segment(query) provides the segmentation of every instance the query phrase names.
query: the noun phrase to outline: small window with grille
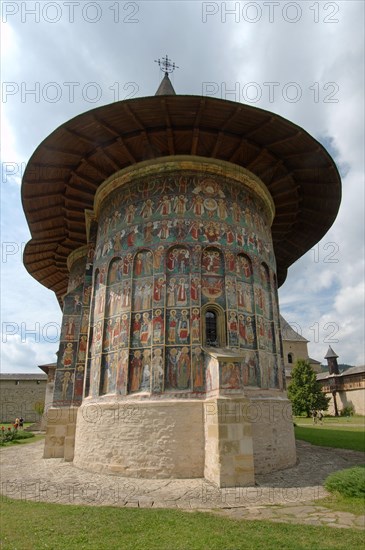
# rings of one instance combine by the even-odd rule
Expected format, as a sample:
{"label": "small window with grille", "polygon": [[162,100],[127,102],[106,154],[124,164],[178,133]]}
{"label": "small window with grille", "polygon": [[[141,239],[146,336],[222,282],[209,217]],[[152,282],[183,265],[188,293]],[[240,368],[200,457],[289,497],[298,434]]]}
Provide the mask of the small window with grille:
{"label": "small window with grille", "polygon": [[217,316],[216,312],[207,309],[205,316],[206,339],[206,346],[218,347],[217,326]]}

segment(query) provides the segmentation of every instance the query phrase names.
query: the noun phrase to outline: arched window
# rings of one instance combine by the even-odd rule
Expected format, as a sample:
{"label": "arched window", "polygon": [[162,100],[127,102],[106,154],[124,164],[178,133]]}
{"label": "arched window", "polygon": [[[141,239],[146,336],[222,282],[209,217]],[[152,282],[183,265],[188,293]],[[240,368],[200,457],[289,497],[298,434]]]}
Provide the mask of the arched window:
{"label": "arched window", "polygon": [[217,333],[217,316],[215,311],[207,310],[205,314],[205,335],[206,345],[214,347],[218,346]]}
{"label": "arched window", "polygon": [[210,347],[226,347],[226,326],[225,313],[222,307],[217,304],[210,304],[205,305],[202,309],[202,325],[203,345]]}
{"label": "arched window", "polygon": [[290,353],[288,355],[288,363],[291,364],[293,363],[293,355],[294,354]]}

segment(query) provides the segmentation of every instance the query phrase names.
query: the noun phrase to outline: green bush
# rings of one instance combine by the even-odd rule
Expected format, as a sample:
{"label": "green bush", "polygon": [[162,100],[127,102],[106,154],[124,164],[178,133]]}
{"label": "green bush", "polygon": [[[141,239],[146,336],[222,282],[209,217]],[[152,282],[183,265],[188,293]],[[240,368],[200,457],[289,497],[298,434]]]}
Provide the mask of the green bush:
{"label": "green bush", "polygon": [[30,432],[27,432],[13,428],[10,427],[6,428],[3,426],[1,426],[0,433],[0,446],[3,446],[7,443],[18,440],[34,437],[34,434]]}
{"label": "green bush", "polygon": [[331,492],[340,494],[343,496],[355,497],[360,498],[365,498],[365,466],[358,466],[336,472],[327,477],[324,484],[326,489]]}
{"label": "green bush", "polygon": [[353,416],[355,412],[354,409],[353,405],[349,405],[345,407],[340,411],[340,416],[345,417]]}

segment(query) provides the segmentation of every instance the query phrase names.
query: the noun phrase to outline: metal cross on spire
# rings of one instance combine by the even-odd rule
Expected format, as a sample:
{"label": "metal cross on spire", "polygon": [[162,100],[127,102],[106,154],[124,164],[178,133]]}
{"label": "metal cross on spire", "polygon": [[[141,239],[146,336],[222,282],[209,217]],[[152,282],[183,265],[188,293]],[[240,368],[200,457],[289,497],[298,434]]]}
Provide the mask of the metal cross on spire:
{"label": "metal cross on spire", "polygon": [[161,71],[162,71],[167,75],[173,72],[176,68],[180,68],[179,67],[175,65],[175,62],[171,62],[170,58],[169,60],[167,53],[166,56],[161,59],[155,60],[155,61],[159,66]]}

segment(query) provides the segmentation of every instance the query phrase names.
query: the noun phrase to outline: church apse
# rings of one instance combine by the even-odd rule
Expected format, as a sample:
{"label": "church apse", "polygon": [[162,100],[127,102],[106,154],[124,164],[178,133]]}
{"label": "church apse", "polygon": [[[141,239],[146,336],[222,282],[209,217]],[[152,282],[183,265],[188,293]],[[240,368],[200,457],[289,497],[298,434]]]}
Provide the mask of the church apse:
{"label": "church apse", "polygon": [[[190,162],[190,169],[165,168],[161,175],[157,164],[153,175],[132,175],[129,182],[118,185],[118,175],[103,192],[103,198],[98,205],[99,223],[95,252],[93,335],[91,358],[93,366],[91,396],[110,395],[159,398],[168,397],[200,397],[207,391],[205,375],[200,374],[206,348],[226,348],[240,353],[238,387],[242,390],[246,386],[279,388],[279,379],[268,372],[280,361],[273,343],[274,333],[269,273],[275,273],[275,262],[270,233],[270,210],[264,200],[234,175],[224,174],[215,166],[211,173],[198,169]],[[259,359],[261,351],[266,353],[261,372]]]}
{"label": "church apse", "polygon": [[[168,76],[176,67],[167,57],[157,62],[165,74],[155,97],[135,98],[83,113],[59,127],[40,144],[29,162],[23,178],[22,199],[32,237],[24,252],[24,264],[32,276],[55,293],[64,311],[55,380],[53,405],[54,423],[48,421],[44,457],[62,457],[85,469],[132,477],[169,478],[203,477],[223,487],[253,485],[255,474],[289,467],[296,462],[294,433],[290,405],[285,392],[277,289],[285,280],[287,269],[326,234],[338,212],[342,186],[336,166],[326,150],[301,128],[275,114],[243,104],[206,97],[176,95]],[[38,179],[43,166],[50,178]]]}
{"label": "church apse", "polygon": [[[236,461],[233,455],[221,456],[210,422],[225,425],[226,419],[207,417],[211,404],[218,412],[228,399],[243,411],[251,404],[273,401],[283,408],[283,385],[276,287],[276,265],[270,229],[274,213],[273,201],[261,181],[248,171],[221,161],[189,157],[170,157],[146,162],[117,173],[104,182],[96,193],[93,213],[95,236],[83,252],[84,256],[72,262],[69,292],[66,296],[56,386],[61,406],[78,406],[74,461],[76,465],[97,471],[117,471],[126,476],[205,477],[219,483],[253,484],[253,470],[260,472],[260,458],[268,452],[261,448],[262,434],[252,429],[246,414],[236,420],[242,451]],[[137,445],[150,436],[146,431],[151,423],[162,433],[171,433],[162,445],[152,440],[149,456],[137,455],[127,442]],[[284,449],[276,451],[280,467],[294,462],[295,453],[293,445],[287,453]],[[130,406],[141,415],[137,426],[126,423],[124,413]],[[89,422],[88,406],[97,406],[98,416],[96,426]],[[119,449],[117,456],[109,453],[106,439]],[[226,459],[230,465],[228,478],[222,474]],[[91,450],[88,441],[96,435],[98,443]],[[122,421],[115,426],[115,416],[124,411]],[[177,458],[166,466],[166,456],[173,454]],[[214,447],[215,463],[206,458]],[[188,453],[196,466],[191,466],[183,453]],[[196,437],[189,439],[193,421]],[[197,448],[193,443],[198,437],[201,441]],[[233,437],[228,430],[227,442]]]}

